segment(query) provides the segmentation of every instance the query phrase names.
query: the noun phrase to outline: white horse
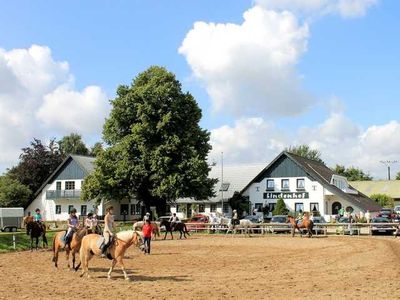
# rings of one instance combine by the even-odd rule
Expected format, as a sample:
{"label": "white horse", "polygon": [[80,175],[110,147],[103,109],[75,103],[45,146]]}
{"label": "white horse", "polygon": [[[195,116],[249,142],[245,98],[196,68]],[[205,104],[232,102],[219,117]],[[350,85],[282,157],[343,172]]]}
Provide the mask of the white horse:
{"label": "white horse", "polygon": [[227,234],[231,232],[234,234],[236,234],[239,229],[250,237],[250,230],[254,235],[253,225],[251,221],[246,219],[241,219],[239,224],[235,225],[232,224],[232,220],[231,219],[227,219],[229,220],[228,227],[228,229],[226,233]]}

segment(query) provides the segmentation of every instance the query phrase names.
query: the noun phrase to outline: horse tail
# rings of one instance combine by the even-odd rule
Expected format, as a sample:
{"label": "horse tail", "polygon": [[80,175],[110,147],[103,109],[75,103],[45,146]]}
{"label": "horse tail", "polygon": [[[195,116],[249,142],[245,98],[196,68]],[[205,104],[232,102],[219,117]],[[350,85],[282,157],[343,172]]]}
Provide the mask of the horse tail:
{"label": "horse tail", "polygon": [[188,230],[187,229],[186,223],[185,225],[183,222],[185,233],[188,234],[190,237],[190,234]]}

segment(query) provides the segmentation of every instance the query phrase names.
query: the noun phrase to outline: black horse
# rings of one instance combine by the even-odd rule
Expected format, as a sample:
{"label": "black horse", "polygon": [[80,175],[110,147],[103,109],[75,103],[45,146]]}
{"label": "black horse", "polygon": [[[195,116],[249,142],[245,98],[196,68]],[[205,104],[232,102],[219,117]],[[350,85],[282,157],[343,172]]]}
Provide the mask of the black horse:
{"label": "black horse", "polygon": [[33,249],[33,240],[36,239],[36,250],[38,250],[39,239],[42,235],[43,243],[43,247],[48,247],[48,242],[46,236],[46,229],[45,225],[34,221],[32,221],[27,223],[26,228],[27,231],[27,235],[30,235],[31,239],[31,252]]}
{"label": "black horse", "polygon": [[164,240],[165,240],[168,232],[170,233],[171,237],[171,239],[173,239],[173,235],[172,232],[175,231],[179,231],[180,233],[180,239],[182,239],[182,233],[184,237],[186,240],[186,234],[190,235],[185,224],[180,222],[176,223],[173,225],[170,224],[172,223],[166,220],[162,220],[160,224],[160,227],[165,226],[166,231],[165,232]]}

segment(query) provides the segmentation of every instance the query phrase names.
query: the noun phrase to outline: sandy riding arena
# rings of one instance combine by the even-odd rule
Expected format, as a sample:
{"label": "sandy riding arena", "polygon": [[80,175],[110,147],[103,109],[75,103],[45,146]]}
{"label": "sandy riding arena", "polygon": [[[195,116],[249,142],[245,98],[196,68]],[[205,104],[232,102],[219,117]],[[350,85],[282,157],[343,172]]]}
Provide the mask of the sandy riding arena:
{"label": "sandy riding arena", "polygon": [[91,263],[91,278],[80,278],[78,273],[67,270],[63,255],[60,256],[59,269],[55,269],[51,261],[52,253],[47,251],[0,254],[0,267],[1,299],[129,299],[241,299],[282,299],[305,298],[315,299],[326,298],[357,298],[372,299],[393,298],[400,295],[400,286],[398,282],[400,266],[400,240],[385,238],[323,237],[310,239],[297,237],[275,236],[246,238],[242,237],[206,236],[195,235],[187,240],[157,241],[152,243],[153,252],[151,256],[145,256],[136,248],[130,248],[124,261],[133,281],[125,281],[121,272],[117,267],[113,279],[108,280],[106,273],[110,264],[108,260],[94,258]]}

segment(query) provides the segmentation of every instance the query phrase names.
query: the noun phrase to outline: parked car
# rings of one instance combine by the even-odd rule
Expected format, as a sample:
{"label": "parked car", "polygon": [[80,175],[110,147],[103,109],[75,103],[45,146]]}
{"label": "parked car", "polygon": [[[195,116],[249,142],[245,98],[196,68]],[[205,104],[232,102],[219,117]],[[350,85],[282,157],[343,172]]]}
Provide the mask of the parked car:
{"label": "parked car", "polygon": [[394,209],[388,208],[382,208],[381,210],[376,217],[378,217],[387,218],[391,220],[396,218],[397,214],[392,210]]}
{"label": "parked car", "polygon": [[395,206],[394,208],[394,212],[397,214],[400,214],[400,206]]}
{"label": "parked car", "polygon": [[[397,230],[391,225],[387,225],[383,224],[381,225],[372,225],[371,228],[371,234],[379,234],[377,233],[384,234],[388,234],[393,235],[393,233]],[[381,217],[377,217],[373,219],[371,223],[391,223],[391,220],[387,218]]]}
{"label": "parked car", "polygon": [[319,234],[323,234],[325,233],[325,229],[321,227],[318,226],[318,224],[326,223],[326,220],[321,216],[317,217],[313,217],[314,229],[313,228],[314,233]]}
{"label": "parked car", "polygon": [[263,218],[259,216],[249,215],[243,218],[251,221],[251,222],[256,224],[261,223],[263,222]]}
{"label": "parked car", "polygon": [[201,214],[198,214],[185,221],[185,223],[190,223],[188,224],[187,225],[187,229],[191,231],[198,229],[202,229],[206,228],[206,223],[209,223],[209,217],[205,215]]}
{"label": "parked car", "polygon": [[286,223],[288,222],[288,216],[286,215],[277,215],[272,217],[270,224],[272,224],[275,226],[270,226],[268,230],[272,233],[290,233],[292,229],[290,224]]}

